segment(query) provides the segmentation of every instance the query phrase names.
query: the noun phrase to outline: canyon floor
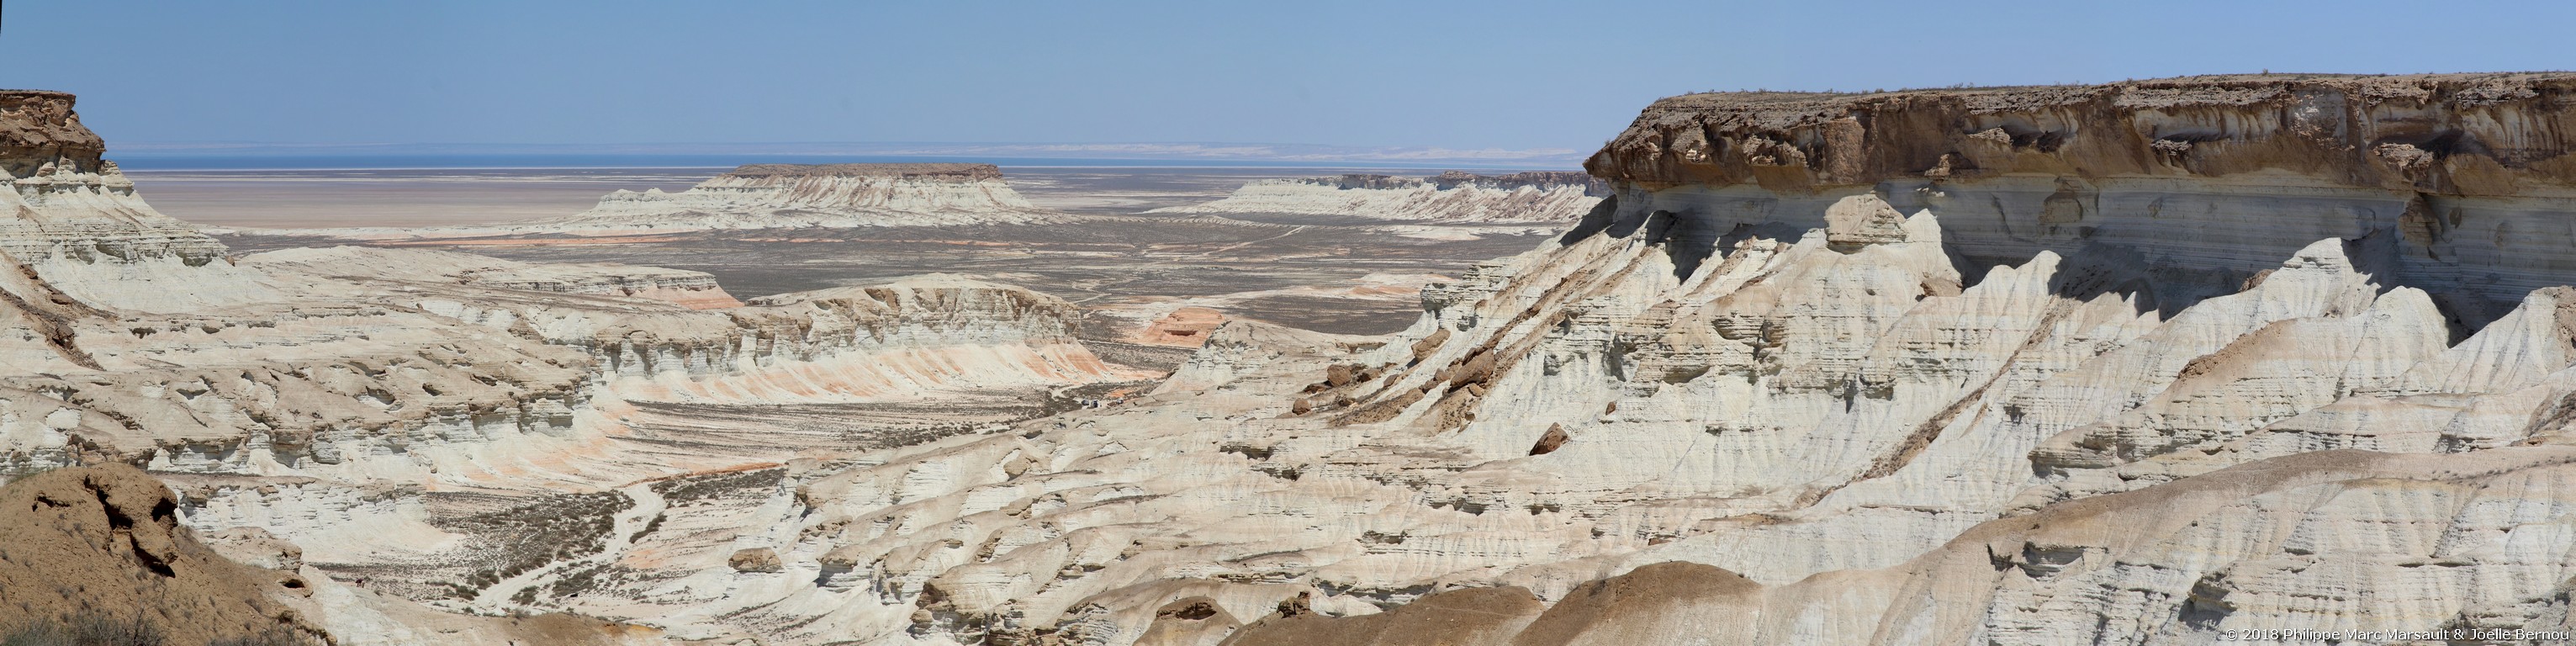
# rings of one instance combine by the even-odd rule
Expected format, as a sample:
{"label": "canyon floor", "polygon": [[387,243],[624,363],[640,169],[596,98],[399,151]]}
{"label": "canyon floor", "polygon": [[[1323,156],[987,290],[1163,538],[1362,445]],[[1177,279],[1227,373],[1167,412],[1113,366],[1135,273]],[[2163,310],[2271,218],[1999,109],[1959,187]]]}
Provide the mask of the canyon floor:
{"label": "canyon floor", "polygon": [[[1010,168],[1011,185],[1039,206],[1087,216],[1073,223],[846,229],[786,234],[776,230],[698,232],[606,241],[535,238],[387,243],[537,262],[609,262],[707,271],[735,296],[748,297],[859,284],[919,273],[951,273],[1027,287],[1072,301],[1103,315],[1083,330],[1087,340],[1116,341],[1136,325],[1185,304],[1332,334],[1382,334],[1402,329],[1420,314],[1411,291],[1477,262],[1524,251],[1541,241],[1542,228],[1502,234],[1426,236],[1422,231],[1388,231],[1384,221],[1317,215],[1141,215],[1145,210],[1217,200],[1247,181],[1353,172],[1326,168]],[[479,169],[437,170],[136,171],[137,183],[165,213],[210,226],[290,228],[477,224],[564,215],[585,209],[610,190],[679,189],[721,169]],[[342,243],[322,238],[218,235],[237,253]]]}
{"label": "canyon floor", "polygon": [[[1084,646],[1906,644],[2200,644],[2277,631],[2334,631],[2331,643],[2546,643],[2576,635],[2576,237],[2576,75],[2537,73],[2371,77],[2276,75],[1856,94],[1718,93],[1659,100],[1575,174],[1004,171],[971,163],[743,165],[678,188],[652,173],[533,171],[508,191],[606,193],[587,210],[459,219],[221,220],[270,185],[232,175],[164,193],[119,171],[61,93],[0,91],[1,206],[0,298],[0,475],[0,524],[80,567],[35,567],[0,551],[0,582],[101,571],[148,604],[223,620],[205,632],[329,634],[340,644],[662,643]],[[392,178],[289,180],[425,196],[508,173],[423,172]],[[0,607],[82,598],[60,586],[0,585]]]}

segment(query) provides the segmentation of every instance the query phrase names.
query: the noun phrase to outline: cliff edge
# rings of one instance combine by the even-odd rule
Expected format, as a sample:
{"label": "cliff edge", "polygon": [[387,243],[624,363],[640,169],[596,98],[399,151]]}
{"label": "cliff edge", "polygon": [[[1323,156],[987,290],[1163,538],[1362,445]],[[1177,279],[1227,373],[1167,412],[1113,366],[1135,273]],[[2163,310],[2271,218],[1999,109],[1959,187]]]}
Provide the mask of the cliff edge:
{"label": "cliff edge", "polygon": [[2043,250],[2068,255],[2096,245],[2131,252],[2156,273],[2154,306],[2169,313],[2209,294],[2224,293],[2319,238],[2373,239],[2368,260],[2389,283],[2426,289],[2462,330],[2483,326],[2531,290],[2564,283],[2576,270],[2576,233],[2563,226],[2576,207],[2576,73],[2498,73],[2397,76],[2277,75],[2204,76],[2095,85],[1916,90],[1860,94],[1718,93],[1677,96],[1657,101],[1586,163],[1587,170],[1622,187],[1595,227],[1667,213],[1673,237],[1699,255],[1740,226],[1822,227],[1826,210],[1842,198],[1869,192],[1903,213],[1933,212],[1974,279],[1985,267],[2025,262]]}
{"label": "cliff edge", "polygon": [[2289,170],[2335,185],[2467,196],[2521,195],[2540,189],[2568,189],[2576,175],[2576,159],[2567,155],[2576,136],[2576,72],[2383,76],[2313,75],[2227,75],[2159,79],[2084,86],[2038,86],[1918,90],[1853,94],[1767,92],[1690,94],[1658,100],[1585,164],[1595,176],[1653,187],[1752,183],[1779,190],[1806,190],[1904,180],[2034,173],[2090,178],[2126,176],[2217,177],[2268,170]]}

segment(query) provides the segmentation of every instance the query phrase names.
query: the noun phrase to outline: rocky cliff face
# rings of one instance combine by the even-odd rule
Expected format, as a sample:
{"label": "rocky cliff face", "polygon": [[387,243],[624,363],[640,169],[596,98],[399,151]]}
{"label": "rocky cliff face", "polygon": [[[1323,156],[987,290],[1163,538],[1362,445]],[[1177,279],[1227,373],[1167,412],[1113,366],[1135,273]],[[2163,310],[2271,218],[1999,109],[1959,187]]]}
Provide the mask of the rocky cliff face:
{"label": "rocky cliff face", "polygon": [[1817,226],[1825,206],[1847,195],[1873,192],[1907,214],[1927,210],[1943,218],[1952,247],[1978,264],[2018,263],[2045,249],[2064,255],[2095,245],[2134,250],[2142,262],[2202,291],[2232,285],[2311,241],[2387,232],[2397,250],[2390,282],[2427,289],[2450,314],[2471,327],[2492,319],[2531,290],[2563,283],[2576,264],[2563,251],[2576,243],[2556,222],[2576,209],[2576,160],[2568,157],[2576,78],[2559,73],[2364,77],[2315,75],[2198,77],[2089,86],[1910,91],[1872,94],[1700,94],[1660,100],[1587,163],[1592,173],[1628,185],[1618,208],[1629,213],[1671,212],[1689,227],[1681,235],[1711,240],[1738,226],[1773,222]]}
{"label": "rocky cliff face", "polygon": [[[923,428],[1012,389],[1058,392],[1116,378],[1060,340],[1069,304],[1023,291],[938,277],[775,297],[709,312],[627,295],[477,284],[478,271],[392,277],[256,255],[240,264],[279,285],[328,285],[336,296],[188,317],[118,314],[73,298],[28,302],[22,355],[54,362],[0,381],[0,428],[32,461],[131,458],[149,443],[188,524],[260,528],[384,594],[471,612],[562,611],[650,625],[673,639],[822,643],[1210,644],[2207,643],[2238,629],[2566,630],[2576,507],[2565,498],[2576,414],[2576,267],[2559,268],[2551,230],[2572,215],[2560,76],[2426,77],[2219,77],[2110,85],[1821,96],[1699,95],[1661,102],[1593,162],[1614,188],[1555,239],[1422,292],[1422,319],[1391,337],[1350,338],[1229,320],[1169,380],[1106,404]],[[1361,177],[1314,191],[1442,191]],[[335,619],[383,605],[354,594],[322,606]]]}
{"label": "rocky cliff face", "polygon": [[619,191],[603,198],[595,209],[548,225],[569,228],[762,228],[812,226],[930,226],[978,223],[1014,223],[1043,221],[1049,216],[1013,191],[997,168],[989,164],[851,164],[817,165],[755,164],[741,167],[679,193]]}
{"label": "rocky cliff face", "polygon": [[987,164],[941,163],[895,163],[887,164],[749,164],[680,192],[620,190],[603,197],[595,208],[571,216],[502,224],[399,228],[363,227],[320,229],[234,229],[233,234],[350,240],[454,239],[502,236],[607,237],[719,230],[886,227],[930,227],[985,224],[1037,224],[1068,221],[1075,216],[1035,206],[1012,189],[996,166]]}
{"label": "rocky cliff face", "polygon": [[[54,157],[42,163],[10,161],[16,224],[0,221],[0,476],[85,464],[144,465],[186,494],[146,505],[163,533],[245,537],[236,557],[304,577],[302,591],[281,603],[352,644],[660,643],[661,631],[567,616],[491,621],[451,613],[524,614],[538,591],[561,595],[582,585],[565,579],[645,534],[664,501],[640,481],[795,460],[839,459],[867,447],[919,443],[1044,413],[1062,390],[1137,377],[1101,363],[1072,337],[1074,305],[1015,287],[937,276],[737,302],[704,273],[608,264],[540,265],[437,252],[350,248],[285,250],[227,260],[220,245],[143,205],[70,112],[69,95],[26,92],[0,111],[1,150]],[[844,168],[748,168],[736,193],[810,208],[869,204],[864,185],[997,183],[991,168],[902,168],[873,175]],[[78,602],[81,583],[62,589],[9,585],[24,609],[41,598]],[[126,534],[115,522],[74,521],[63,531]],[[145,559],[197,558],[145,544]],[[876,420],[858,424],[815,422],[856,416]]]}
{"label": "rocky cliff face", "polygon": [[[1473,508],[1587,517],[1593,550],[1445,583],[1518,587],[1551,607],[1514,612],[1493,643],[2204,643],[2246,629],[2381,630],[2351,642],[2533,642],[2566,627],[2566,575],[2548,564],[2576,545],[2529,532],[2571,519],[2552,484],[2565,461],[2570,335],[2561,328],[2565,243],[2524,237],[2571,216],[2566,76],[2466,75],[2421,77],[2214,77],[2070,88],[2013,88],[1858,95],[1696,95],[1660,101],[1590,164],[1620,184],[1615,201],[1555,247],[1493,266],[1424,299],[1439,323],[1399,336],[1468,350],[1388,366],[1389,388],[1312,408],[1348,425],[1401,423],[1471,463],[1425,474]],[[1319,620],[1285,609],[1240,630],[1234,644],[1295,641]]]}
{"label": "rocky cliff face", "polygon": [[[2423,249],[2396,210],[2374,221],[2342,191],[2390,191],[2292,167],[2163,174],[2158,194],[2056,202],[2100,228],[2033,229],[2061,180],[2098,185],[2138,179],[2119,174],[1949,176],[1765,186],[1759,179],[1622,177],[1615,197],[1561,239],[1425,292],[1422,323],[1387,340],[1336,339],[1230,323],[1150,399],[1023,424],[1021,432],[892,451],[882,464],[810,476],[795,494],[810,511],[794,537],[769,538],[787,583],[812,573],[818,586],[693,602],[740,610],[737,621],[798,640],[853,633],[892,640],[1099,643],[1644,643],[2205,643],[2231,630],[2305,626],[2425,631],[2563,627],[2567,575],[2549,564],[2576,546],[2545,529],[2576,520],[2554,492],[2576,339],[2560,328],[2562,289],[2540,289],[2467,317],[2493,283],[2433,281],[2423,268],[2452,262],[2460,275],[2529,271],[2535,283],[2576,281],[2576,275]],[[2184,103],[2224,101],[2249,85],[2470,87],[2484,81],[2448,77],[2394,80],[2219,79],[2151,82]],[[2260,214],[2345,228],[2297,241],[2242,241],[2211,233]],[[1950,211],[1919,192],[2006,191],[2018,181],[2049,187],[2018,213],[2012,194],[1986,195],[1986,211]],[[2532,212],[2463,211],[2451,232],[2480,227],[2478,212],[2529,224],[2550,213],[2551,183],[2518,187]],[[2565,163],[2563,148],[2515,153],[2530,168]],[[2529,123],[2552,114],[2546,101],[2490,117]],[[1998,90],[1919,98],[1912,105],[2016,93]],[[2296,116],[2298,110],[2249,109],[2234,120]]]}
{"label": "rocky cliff face", "polygon": [[1286,180],[1264,180],[1247,184],[1223,200],[1193,206],[1158,209],[1151,212],[1199,214],[1258,213],[1349,216],[1442,223],[1567,223],[1589,211],[1607,191],[1607,183],[1577,172],[1529,172],[1492,176],[1450,171],[1427,179],[1361,174]]}
{"label": "rocky cliff face", "polygon": [[[74,97],[61,92],[0,91],[0,174],[0,261],[25,268],[21,275],[0,278],[0,317],[15,309],[23,316],[66,316],[49,302],[65,295],[93,307],[171,311],[218,305],[269,295],[271,291],[221,260],[225,247],[186,224],[156,212],[136,196],[133,182],[102,157],[104,142],[81,124],[73,109]],[[50,287],[40,290],[27,280],[41,280]],[[41,308],[50,314],[24,314]]]}

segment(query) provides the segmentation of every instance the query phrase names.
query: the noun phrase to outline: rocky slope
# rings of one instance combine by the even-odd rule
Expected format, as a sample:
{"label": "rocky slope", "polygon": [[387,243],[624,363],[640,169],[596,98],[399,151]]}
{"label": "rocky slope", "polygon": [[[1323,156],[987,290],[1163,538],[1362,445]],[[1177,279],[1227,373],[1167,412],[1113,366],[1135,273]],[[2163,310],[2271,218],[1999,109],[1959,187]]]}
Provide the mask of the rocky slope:
{"label": "rocky slope", "polygon": [[1566,172],[1529,172],[1490,176],[1451,171],[1427,179],[1361,174],[1286,180],[1263,180],[1246,184],[1227,198],[1199,205],[1156,209],[1150,213],[1208,214],[1251,213],[1347,216],[1447,224],[1474,223],[1562,224],[1577,220],[1607,194],[1608,184],[1585,174]]}
{"label": "rocky slope", "polygon": [[155,479],[127,465],[64,469],[20,479],[0,488],[0,606],[9,608],[0,621],[0,632],[29,630],[33,626],[68,625],[89,613],[141,624],[143,629],[180,644],[275,636],[280,644],[319,643],[328,636],[286,600],[310,593],[309,583],[299,576],[236,564],[212,551],[177,520],[172,494]]}
{"label": "rocky slope", "polygon": [[[726,596],[671,597],[666,586],[576,607],[608,616],[702,617],[795,640],[908,642],[1267,643],[1346,637],[1354,643],[2064,643],[2201,643],[2239,629],[2556,629],[2564,625],[2568,507],[2558,501],[2573,337],[2560,326],[2562,290],[2539,289],[2470,318],[2491,285],[2423,279],[2433,258],[2397,219],[2355,221],[2296,244],[2218,240],[2207,269],[2136,228],[2154,220],[2187,232],[2227,226],[2246,213],[2363,217],[2299,201],[2343,177],[2292,180],[2267,169],[2171,175],[2164,211],[2151,199],[2083,203],[2095,237],[1998,253],[1997,212],[1927,208],[1909,178],[1851,188],[1624,177],[1616,198],[1561,239],[1425,292],[1422,323],[1390,339],[1338,339],[1231,322],[1149,399],[1022,424],[1017,432],[897,448],[851,470],[790,472],[797,529],[761,537],[780,571]],[[2205,103],[2248,91],[2291,103],[2319,88],[2419,86],[2431,120],[2487,104],[2465,88],[2510,81],[2503,95],[2555,92],[2552,77],[2404,79],[2200,79],[2026,92],[2036,96],[2157,90]],[[2460,276],[2532,270],[2482,256],[2438,254]],[[2258,101],[2224,121],[2246,126],[2305,114]],[[1940,180],[1947,192],[2030,179],[2002,174]],[[2516,152],[2532,168],[2565,163],[2566,146]],[[2512,121],[2556,119],[2553,100],[2532,99]],[[2521,201],[2551,209],[2550,185],[2534,179]],[[2009,91],[1914,94],[1916,105]],[[2131,179],[2112,173],[2063,179],[2106,184]]]}
{"label": "rocky slope", "polygon": [[25,270],[0,278],[0,309],[20,313],[51,309],[56,296],[68,295],[93,305],[156,311],[184,311],[233,299],[269,295],[269,291],[242,273],[234,271],[220,258],[223,246],[184,223],[156,212],[135,195],[133,183],[112,162],[101,159],[104,143],[79,122],[72,95],[53,92],[9,90],[0,92],[0,182],[0,262]]}
{"label": "rocky slope", "polygon": [[[921,442],[1071,406],[1071,388],[1144,377],[1100,363],[1071,334],[1078,310],[1064,301],[1013,287],[935,275],[737,302],[703,273],[618,265],[542,265],[439,252],[353,248],[295,249],[226,259],[222,245],[145,207],[69,111],[68,95],[24,92],[0,118],[1,149],[53,156],[50,161],[9,160],[21,205],[0,223],[0,476],[115,462],[146,466],[183,495],[150,485],[152,520],[171,533],[245,538],[239,559],[294,573],[305,583],[288,605],[344,643],[660,643],[662,631],[571,616],[493,622],[467,615],[542,614],[522,592],[576,589],[559,577],[625,547],[605,535],[640,536],[664,500],[639,482],[798,460],[843,460],[870,447]],[[42,597],[77,604],[88,575],[68,572],[64,589],[10,586],[30,608]],[[125,533],[118,524],[72,521],[68,530]]]}
{"label": "rocky slope", "polygon": [[[1422,319],[1392,337],[1344,337],[1228,320],[1170,377],[1121,397],[1071,394],[1117,376],[1063,342],[1067,304],[1023,291],[944,278],[773,297],[709,312],[636,297],[476,284],[469,272],[384,277],[290,254],[241,260],[271,285],[336,285],[334,300],[263,303],[186,319],[132,313],[32,284],[17,353],[54,362],[0,382],[0,424],[31,465],[91,458],[148,459],[178,490],[182,522],[209,531],[257,527],[362,592],[320,612],[356,617],[372,598],[464,613],[561,612],[645,625],[672,639],[809,643],[1204,644],[2205,643],[2244,629],[2373,630],[2348,642],[2536,642],[2568,627],[2576,375],[2576,272],[2560,268],[2551,223],[2574,215],[2565,75],[2214,77],[2093,86],[1824,95],[1695,95],[1658,102],[1591,165],[1614,189],[1559,237],[1421,292]],[[942,427],[905,426],[1012,393],[1044,392],[1048,407]]]}
{"label": "rocky slope", "polygon": [[[1610,558],[1470,578],[1478,585],[1514,585],[1551,607],[1516,606],[1498,629],[1512,643],[2205,643],[2245,629],[2378,631],[2339,638],[2358,643],[2531,643],[2566,629],[2566,541],[2539,537],[2571,519],[2554,483],[2564,472],[2570,335],[2563,326],[2557,243],[2515,235],[2576,211],[2568,201],[2567,76],[2476,75],[2420,77],[2217,77],[2092,86],[1842,95],[1697,95],[1660,101],[1593,160],[1592,170],[1621,182],[1616,206],[1553,249],[1498,267],[1463,303],[1521,293],[1514,320],[1536,319],[1541,340],[1494,363],[1502,381],[1433,389],[1391,419],[1432,419],[1460,450],[1496,456],[1530,445],[1523,467],[1469,466],[1483,509],[1559,508],[1622,523],[1593,531],[1642,534],[1650,545]],[[1231,643],[1302,641],[1316,620],[1288,612],[1245,628]],[[1637,256],[1589,255],[1587,244],[1622,237]],[[1567,569],[1631,573],[1567,586]],[[1716,565],[1690,574],[1666,560]]]}
{"label": "rocky slope", "polygon": [[671,302],[693,309],[719,309],[743,305],[704,272],[604,263],[527,263],[461,253],[408,249],[382,249],[343,246],[326,248],[298,248],[248,255],[236,263],[343,278],[421,280],[443,279],[463,284],[509,290],[638,297]]}
{"label": "rocky slope", "polygon": [[2575,113],[2564,101],[2576,81],[2562,74],[2476,74],[2468,75],[2353,77],[2320,75],[2208,77],[2102,85],[1860,94],[1699,94],[1659,100],[1587,163],[1592,173],[1623,184],[1623,212],[1670,211],[1709,228],[1683,234],[1713,238],[1740,224],[1819,225],[1824,206],[1848,195],[1872,191],[1905,213],[1930,210],[1946,222],[1953,246],[1975,263],[2019,262],[2044,249],[2067,255],[2096,244],[2132,250],[2157,271],[2203,275],[2203,290],[2229,286],[2315,239],[2389,233],[2400,252],[2391,282],[2425,288],[2453,315],[2472,327],[2493,319],[2531,290],[2563,283],[2575,266],[2563,251],[2576,242],[2556,221],[2576,197],[2576,161],[2565,156]]}
{"label": "rocky slope", "polygon": [[930,226],[977,223],[1023,223],[1045,221],[1051,214],[1034,206],[1011,189],[997,167],[989,164],[916,163],[912,164],[748,164],[679,193],[619,191],[603,198],[599,206],[580,215],[540,225],[557,229],[688,227],[692,228],[763,228],[809,226]]}

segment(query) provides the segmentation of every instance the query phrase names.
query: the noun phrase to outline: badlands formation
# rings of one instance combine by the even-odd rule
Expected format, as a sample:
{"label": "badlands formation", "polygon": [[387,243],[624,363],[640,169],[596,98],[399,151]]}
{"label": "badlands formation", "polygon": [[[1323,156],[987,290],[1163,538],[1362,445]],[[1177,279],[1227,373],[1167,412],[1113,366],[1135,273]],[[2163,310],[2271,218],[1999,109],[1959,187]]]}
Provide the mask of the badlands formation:
{"label": "badlands formation", "polygon": [[1608,184],[1591,176],[1572,172],[1527,172],[1488,177],[1453,170],[1437,176],[1420,179],[1371,174],[1346,174],[1341,176],[1257,181],[1245,185],[1226,198],[1198,205],[1154,209],[1151,213],[1202,214],[1256,213],[1342,216],[1448,224],[1564,224],[1573,222],[1593,208],[1608,191]]}
{"label": "badlands formation", "polygon": [[747,164],[679,193],[617,191],[603,198],[596,208],[570,218],[532,223],[541,230],[747,228],[892,226],[930,226],[975,223],[1026,223],[1044,221],[1051,215],[1015,193],[992,164],[915,163],[911,164]]}
{"label": "badlands formation", "polygon": [[249,235],[376,240],[477,238],[503,236],[621,236],[716,230],[933,226],[976,224],[1032,224],[1065,221],[1069,216],[1033,205],[1011,188],[998,168],[990,164],[946,163],[747,164],[679,192],[618,190],[602,198],[596,207],[573,216],[503,224],[407,228],[237,230]]}
{"label": "badlands formation", "polygon": [[1587,165],[1611,189],[1557,237],[1422,292],[1418,323],[1392,336],[1329,335],[1239,319],[1175,316],[1164,331],[1208,340],[1161,379],[1101,362],[1070,334],[1074,306],[1027,290],[939,275],[720,305],[718,288],[662,269],[491,264],[450,254],[403,259],[438,270],[379,276],[370,249],[278,250],[234,258],[134,199],[60,95],[14,94],[1,133],[17,205],[0,339],[0,447],[19,470],[87,462],[143,464],[173,490],[171,535],[221,538],[235,559],[308,582],[298,619],[344,643],[498,643],[514,613],[554,617],[587,641],[794,644],[2186,644],[2249,630],[2369,631],[2344,643],[2537,643],[2570,629],[2576,569],[2576,254],[2576,75],[2198,77],[2102,85],[1845,94],[1703,94],[1657,101]]}

